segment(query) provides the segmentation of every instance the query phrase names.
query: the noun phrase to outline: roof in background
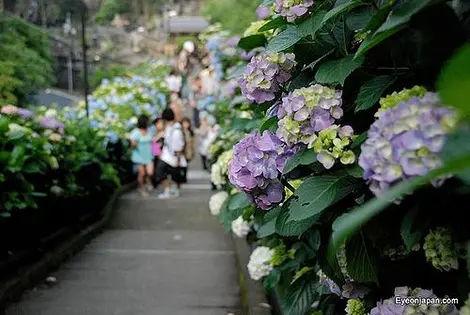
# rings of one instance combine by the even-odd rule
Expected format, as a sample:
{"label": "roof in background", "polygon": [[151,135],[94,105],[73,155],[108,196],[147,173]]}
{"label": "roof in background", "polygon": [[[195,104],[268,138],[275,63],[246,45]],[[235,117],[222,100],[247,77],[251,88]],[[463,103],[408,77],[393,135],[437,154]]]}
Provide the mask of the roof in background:
{"label": "roof in background", "polygon": [[195,16],[178,16],[170,18],[168,22],[169,32],[174,34],[175,33],[198,33],[202,32],[208,28],[209,24],[203,17]]}

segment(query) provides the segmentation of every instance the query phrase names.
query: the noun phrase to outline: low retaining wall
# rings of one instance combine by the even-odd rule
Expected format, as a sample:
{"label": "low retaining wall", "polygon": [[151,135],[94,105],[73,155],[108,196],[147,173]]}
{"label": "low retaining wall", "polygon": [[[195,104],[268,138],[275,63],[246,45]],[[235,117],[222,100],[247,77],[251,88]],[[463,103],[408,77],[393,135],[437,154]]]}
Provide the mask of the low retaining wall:
{"label": "low retaining wall", "polygon": [[79,251],[98,234],[101,232],[111,217],[117,199],[123,194],[135,188],[137,183],[131,183],[120,187],[115,191],[103,210],[102,218],[90,225],[84,226],[82,230],[72,236],[65,239],[57,246],[45,252],[39,260],[33,264],[20,269],[7,280],[0,284],[0,314],[10,304],[20,298],[24,291],[32,287],[39,282],[43,281],[49,273],[58,268],[63,262],[71,257]]}

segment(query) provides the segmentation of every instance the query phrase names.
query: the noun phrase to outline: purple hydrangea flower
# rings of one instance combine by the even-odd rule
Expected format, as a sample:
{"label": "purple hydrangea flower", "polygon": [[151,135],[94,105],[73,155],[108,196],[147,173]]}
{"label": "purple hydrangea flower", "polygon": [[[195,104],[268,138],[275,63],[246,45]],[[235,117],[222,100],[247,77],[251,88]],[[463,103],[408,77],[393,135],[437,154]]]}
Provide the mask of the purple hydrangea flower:
{"label": "purple hydrangea flower", "polygon": [[377,195],[400,181],[425,174],[432,170],[439,168],[442,164],[439,154],[445,144],[446,136],[456,123],[456,113],[450,109],[441,107],[437,94],[429,92],[422,97],[413,97],[407,101],[401,103],[395,107],[381,112],[377,121],[373,123],[368,133],[368,139],[362,146],[362,150],[359,160],[359,164],[364,170],[364,178],[369,182],[371,191]]}
{"label": "purple hydrangea flower", "polygon": [[270,7],[261,5],[256,9],[256,13],[259,20],[263,20],[269,17],[269,15],[270,17],[272,12]]}
{"label": "purple hydrangea flower", "polygon": [[44,117],[39,121],[40,126],[46,129],[54,130],[59,132],[62,133],[64,132],[65,125],[54,117]]}
{"label": "purple hydrangea flower", "polygon": [[17,114],[23,118],[24,120],[30,119],[34,116],[34,112],[30,110],[22,108],[19,108]]}
{"label": "purple hydrangea flower", "polygon": [[283,169],[288,158],[293,156],[297,150],[286,147],[286,144],[269,131],[265,131],[262,136],[257,133],[248,135],[234,146],[234,154],[233,159],[229,166],[229,181],[241,191],[245,192],[256,204],[261,209],[266,210],[282,202],[284,198],[284,187],[278,180],[280,173]]}
{"label": "purple hydrangea flower", "polygon": [[295,65],[295,58],[294,54],[277,53],[273,54],[262,53],[260,55],[253,57],[247,66],[244,73],[240,79],[239,82],[242,92],[249,102],[261,104],[275,99],[275,93],[280,92],[280,86],[288,81],[291,77],[291,72]]}
{"label": "purple hydrangea flower", "polygon": [[338,90],[333,89],[317,84],[308,87],[297,89],[287,95],[282,97],[282,102],[278,107],[277,116],[280,119],[277,132],[278,137],[289,145],[293,145],[298,143],[302,143],[310,145],[316,139],[317,133],[333,125],[336,119],[342,118],[343,113],[342,106],[342,92]]}
{"label": "purple hydrangea flower", "polygon": [[[393,315],[416,314],[425,314],[448,315],[458,315],[459,313],[455,305],[449,304],[438,304],[420,303],[420,298],[427,299],[437,299],[437,296],[430,290],[425,290],[418,288],[412,290],[407,287],[397,287],[395,290],[394,296],[386,300],[377,303],[376,307],[371,310],[370,315]],[[399,301],[405,298],[410,298],[411,303],[406,304]]]}
{"label": "purple hydrangea flower", "polygon": [[303,16],[307,13],[309,8],[314,4],[314,0],[275,0],[275,12],[286,18],[288,22],[292,22],[298,18]]}

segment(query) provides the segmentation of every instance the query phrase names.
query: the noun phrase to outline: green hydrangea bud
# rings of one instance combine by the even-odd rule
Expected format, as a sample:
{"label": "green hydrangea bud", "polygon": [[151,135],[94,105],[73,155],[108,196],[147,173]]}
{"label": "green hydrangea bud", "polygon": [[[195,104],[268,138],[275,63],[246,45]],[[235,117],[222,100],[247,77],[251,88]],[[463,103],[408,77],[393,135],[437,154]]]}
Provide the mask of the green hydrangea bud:
{"label": "green hydrangea bud", "polygon": [[416,244],[411,250],[407,250],[405,246],[403,245],[397,246],[385,245],[382,250],[381,252],[382,256],[389,258],[392,261],[396,261],[401,260],[405,258],[413,251],[417,251],[422,247],[418,244]]}
{"label": "green hydrangea bud", "polygon": [[333,125],[321,131],[320,130],[318,137],[313,142],[312,146],[317,155],[317,159],[326,169],[330,169],[335,163],[335,161],[339,159],[342,164],[346,165],[353,164],[356,159],[355,154],[349,148],[355,137],[353,133],[353,129],[349,126],[345,126],[341,127],[337,125]]}
{"label": "green hydrangea bud", "polygon": [[276,267],[277,266],[281,265],[287,258],[287,250],[285,245],[283,244],[280,245],[274,248],[274,253],[271,259],[271,264]]}
{"label": "green hydrangea bud", "polygon": [[395,92],[385,97],[380,99],[379,104],[380,102],[380,108],[375,115],[377,117],[383,111],[388,109],[393,108],[401,102],[405,102],[415,96],[418,97],[423,97],[427,91],[424,87],[419,86],[415,86],[410,89],[404,89],[399,92]]}
{"label": "green hydrangea bud", "polygon": [[301,270],[296,271],[296,273],[292,281],[293,282],[294,282],[300,278],[305,274],[314,268],[310,267],[304,267],[300,269]]}
{"label": "green hydrangea bud", "polygon": [[455,246],[452,239],[452,234],[450,230],[440,227],[430,232],[425,238],[425,241],[423,247],[427,261],[431,263],[435,268],[441,271],[449,271],[452,269],[458,269],[458,254]]}
{"label": "green hydrangea bud", "polygon": [[347,315],[365,315],[366,313],[364,304],[361,300],[355,299],[350,299],[347,301],[347,305],[345,310]]}

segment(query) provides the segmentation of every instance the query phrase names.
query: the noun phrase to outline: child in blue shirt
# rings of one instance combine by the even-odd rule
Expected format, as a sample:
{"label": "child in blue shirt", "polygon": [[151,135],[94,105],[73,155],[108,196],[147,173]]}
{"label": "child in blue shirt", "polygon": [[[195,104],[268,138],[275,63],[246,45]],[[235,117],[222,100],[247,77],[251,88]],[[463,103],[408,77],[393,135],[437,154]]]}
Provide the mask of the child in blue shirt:
{"label": "child in blue shirt", "polygon": [[153,186],[151,180],[154,173],[154,167],[152,149],[152,144],[153,136],[149,128],[149,118],[144,115],[139,117],[136,128],[133,131],[130,136],[131,140],[132,151],[131,160],[136,166],[138,175],[137,179],[142,196],[148,196],[148,191],[152,190]]}

